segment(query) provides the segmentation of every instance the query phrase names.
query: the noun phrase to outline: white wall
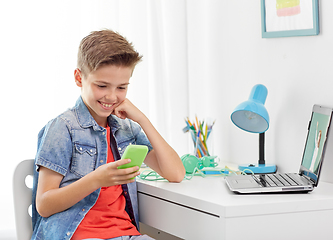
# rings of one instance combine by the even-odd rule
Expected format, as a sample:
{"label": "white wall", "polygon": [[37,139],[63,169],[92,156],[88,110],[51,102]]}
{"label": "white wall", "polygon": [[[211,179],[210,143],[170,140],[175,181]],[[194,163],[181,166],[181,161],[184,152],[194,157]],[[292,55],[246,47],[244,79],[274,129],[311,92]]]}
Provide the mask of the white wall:
{"label": "white wall", "polygon": [[[320,0],[320,36],[261,39],[260,1],[239,0],[235,1],[219,0],[193,0],[180,2],[188,9],[183,15],[187,22],[187,48],[181,49],[176,48],[169,55],[176,54],[183,50],[188,56],[188,61],[183,70],[177,69],[180,75],[188,78],[189,91],[188,106],[183,115],[179,113],[179,106],[175,103],[171,118],[177,123],[177,128],[160,130],[168,133],[166,137],[170,144],[175,147],[180,155],[188,152],[188,143],[180,144],[187,139],[178,126],[186,116],[193,117],[196,113],[199,118],[211,117],[216,120],[214,131],[214,151],[222,160],[237,163],[256,162],[258,157],[258,136],[240,130],[231,123],[230,115],[236,105],[248,98],[252,86],[258,83],[264,84],[269,89],[266,104],[271,120],[266,136],[266,162],[277,164],[281,171],[297,171],[302,155],[308,122],[313,103],[333,106],[332,64],[333,16],[330,11],[333,7],[333,0]],[[134,42],[137,49],[149,60],[149,53],[145,54],[148,42],[142,41],[142,36],[148,33],[134,27],[147,20],[145,12],[137,11],[141,1],[125,1],[120,10],[123,16],[110,5],[118,1],[21,1],[0,2],[0,22],[1,36],[0,41],[1,95],[2,112],[0,117],[3,152],[1,180],[0,231],[14,228],[14,218],[12,208],[11,178],[15,165],[23,159],[34,157],[36,148],[36,136],[40,128],[50,119],[74,104],[79,92],[74,83],[72,76],[75,66],[76,50],[80,39],[90,31],[106,27],[118,30]],[[134,78],[139,79],[146,76],[147,65],[144,61],[139,67]],[[173,103],[179,102],[183,110],[183,101],[188,101],[180,94],[174,94]],[[144,102],[132,94],[144,109]],[[179,90],[176,84],[171,89]]]}
{"label": "white wall", "polygon": [[203,116],[210,116],[216,119],[214,142],[214,151],[222,160],[238,163],[258,162],[258,135],[245,132],[233,125],[230,119],[230,115],[236,106],[247,99],[253,86],[258,83],[264,84],[268,89],[266,104],[270,117],[270,127],[266,134],[266,163],[276,163],[281,171],[297,171],[302,157],[308,123],[314,103],[333,106],[333,74],[332,70],[333,62],[332,50],[333,30],[332,26],[333,18],[329,11],[333,6],[333,1],[325,0],[320,1],[320,34],[316,36],[263,39],[261,33],[260,1],[249,1],[245,0],[231,1],[219,1],[206,1],[203,7],[198,3],[188,3],[188,16],[192,21],[188,21],[189,35],[189,77],[192,89],[196,94],[191,96],[192,99],[190,109],[191,114],[199,114]]}

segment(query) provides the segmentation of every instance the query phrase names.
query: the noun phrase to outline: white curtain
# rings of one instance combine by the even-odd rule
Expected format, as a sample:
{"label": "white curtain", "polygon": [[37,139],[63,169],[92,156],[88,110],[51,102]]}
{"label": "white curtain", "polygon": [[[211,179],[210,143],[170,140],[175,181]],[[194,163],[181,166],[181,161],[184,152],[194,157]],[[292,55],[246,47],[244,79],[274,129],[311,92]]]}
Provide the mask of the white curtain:
{"label": "white curtain", "polygon": [[[131,22],[124,31],[124,35],[129,36],[137,48],[144,55],[143,62],[139,64],[132,80],[129,95],[149,117],[155,126],[174,148],[180,152],[185,143],[181,145],[182,141],[186,141],[181,131],[182,127],[185,126],[184,119],[188,113],[188,96],[187,55],[187,35],[186,2],[174,0],[172,1],[140,1],[136,2],[136,8],[131,5],[134,1],[124,2],[119,0],[119,6],[121,10],[124,3],[130,11]],[[123,15],[121,19],[126,22],[128,16]],[[182,137],[178,138],[181,133]]]}
{"label": "white curtain", "polygon": [[21,161],[35,156],[38,131],[50,120],[68,108],[73,106],[80,93],[73,80],[73,72],[76,66],[76,57],[79,41],[91,31],[106,28],[116,30],[127,38],[143,56],[143,61],[137,67],[131,80],[128,96],[149,118],[161,134],[180,155],[188,152],[189,136],[181,131],[185,125],[184,118],[189,115],[188,41],[187,34],[187,2],[183,0],[81,0],[33,1],[18,0],[16,1],[1,1],[0,6],[1,45],[1,95],[2,111],[0,120],[2,128],[1,134],[3,142],[1,182],[1,201],[0,210],[1,214],[0,223],[0,239],[9,239],[14,233],[14,215],[12,202],[12,176],[15,166]]}

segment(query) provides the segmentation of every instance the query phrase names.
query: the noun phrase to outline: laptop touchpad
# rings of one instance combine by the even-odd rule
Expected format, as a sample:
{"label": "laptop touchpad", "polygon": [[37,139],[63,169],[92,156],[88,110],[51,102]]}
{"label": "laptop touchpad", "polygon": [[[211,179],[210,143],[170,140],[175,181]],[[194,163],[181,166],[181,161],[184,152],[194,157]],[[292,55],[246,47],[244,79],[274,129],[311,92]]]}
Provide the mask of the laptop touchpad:
{"label": "laptop touchpad", "polygon": [[242,179],[238,178],[240,179],[234,179],[233,181],[233,185],[238,188],[247,187],[256,187],[260,186],[257,182],[252,179],[253,178]]}

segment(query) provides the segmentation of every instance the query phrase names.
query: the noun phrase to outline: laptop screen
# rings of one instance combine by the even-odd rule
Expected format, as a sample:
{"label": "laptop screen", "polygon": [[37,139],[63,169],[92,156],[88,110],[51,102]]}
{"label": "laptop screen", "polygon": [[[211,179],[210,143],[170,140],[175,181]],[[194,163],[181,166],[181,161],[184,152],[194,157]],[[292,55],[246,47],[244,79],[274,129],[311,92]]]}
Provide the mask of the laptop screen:
{"label": "laptop screen", "polygon": [[321,113],[316,112],[314,108],[311,120],[308,133],[306,144],[303,155],[302,163],[301,165],[300,174],[305,175],[311,179],[312,179],[314,184],[317,185],[320,169],[322,163],[324,150],[325,150],[325,144],[328,131],[328,128],[330,124],[331,112],[328,115]]}

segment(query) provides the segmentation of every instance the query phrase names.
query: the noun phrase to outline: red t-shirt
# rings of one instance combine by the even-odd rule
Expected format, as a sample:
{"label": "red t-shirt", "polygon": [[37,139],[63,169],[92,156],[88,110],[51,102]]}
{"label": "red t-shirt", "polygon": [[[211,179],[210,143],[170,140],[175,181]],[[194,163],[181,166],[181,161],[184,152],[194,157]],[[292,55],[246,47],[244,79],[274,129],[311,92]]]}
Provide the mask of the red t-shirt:
{"label": "red t-shirt", "polygon": [[[136,228],[132,223],[130,218],[125,209],[126,202],[121,185],[115,185],[117,186],[103,187],[101,189],[100,194],[95,204],[86,215],[78,227],[71,239],[74,240],[80,240],[86,238],[113,238],[121,236],[125,236],[140,235]],[[107,162],[114,162],[114,158],[110,146],[110,127],[107,127],[107,135],[108,147]]]}

